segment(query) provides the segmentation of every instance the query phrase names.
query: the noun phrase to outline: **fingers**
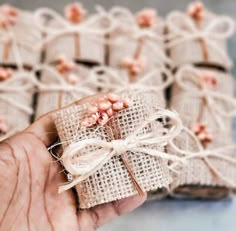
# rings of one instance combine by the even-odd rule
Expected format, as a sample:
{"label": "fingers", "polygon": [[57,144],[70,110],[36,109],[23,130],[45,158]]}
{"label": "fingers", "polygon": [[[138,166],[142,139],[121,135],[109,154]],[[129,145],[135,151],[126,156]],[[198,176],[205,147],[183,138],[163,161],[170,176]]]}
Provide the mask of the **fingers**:
{"label": "fingers", "polygon": [[146,199],[146,195],[143,197],[138,196],[140,195],[136,195],[131,197],[120,200],[105,204],[97,206],[88,210],[84,210],[78,213],[78,221],[82,230],[86,230],[90,231],[95,230],[106,223],[123,214],[129,212],[133,210],[142,204]]}
{"label": "fingers", "polygon": [[[38,119],[30,126],[26,129],[23,131],[30,133],[34,135],[38,138],[44,143],[46,147],[50,146],[51,144],[55,142],[58,137],[57,131],[54,123],[55,115],[57,111],[62,110],[60,109],[58,109],[56,110],[46,114]],[[97,94],[82,99],[77,101],[62,108],[66,108],[75,105],[80,105],[82,104],[91,102],[97,99],[97,97],[100,97],[101,95],[102,94]]]}

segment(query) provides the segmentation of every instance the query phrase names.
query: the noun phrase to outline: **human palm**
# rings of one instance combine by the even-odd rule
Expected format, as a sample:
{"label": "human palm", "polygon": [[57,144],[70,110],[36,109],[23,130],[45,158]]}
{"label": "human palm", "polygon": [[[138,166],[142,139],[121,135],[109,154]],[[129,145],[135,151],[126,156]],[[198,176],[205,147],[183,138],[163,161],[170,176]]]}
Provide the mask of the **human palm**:
{"label": "human palm", "polygon": [[53,113],[50,113],[40,119],[23,132],[0,143],[0,230],[5,231],[11,230],[14,231],[54,230],[59,231],[91,231],[96,229],[117,216],[129,211],[140,205],[146,199],[136,196],[106,204],[97,206],[88,210],[77,210],[77,201],[72,189],[58,195],[58,185],[66,180],[59,164],[51,156],[47,149],[56,137],[56,131],[52,121]]}

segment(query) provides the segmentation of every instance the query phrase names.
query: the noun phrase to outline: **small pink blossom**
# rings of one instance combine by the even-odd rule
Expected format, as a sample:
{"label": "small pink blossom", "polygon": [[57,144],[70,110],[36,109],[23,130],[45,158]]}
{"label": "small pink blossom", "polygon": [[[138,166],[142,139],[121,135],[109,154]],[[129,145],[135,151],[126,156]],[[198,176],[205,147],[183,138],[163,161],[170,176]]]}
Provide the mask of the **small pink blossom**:
{"label": "small pink blossom", "polygon": [[156,13],[155,9],[143,9],[143,10],[137,13],[136,16],[136,20],[138,24],[141,28],[146,28],[154,26],[155,23],[157,19],[157,11]]}
{"label": "small pink blossom", "polygon": [[99,125],[100,124],[102,126],[103,126],[109,121],[109,117],[107,113],[106,112],[102,112],[101,111],[100,116],[97,121]]}
{"label": "small pink blossom", "polygon": [[211,88],[215,88],[217,85],[217,79],[215,75],[209,72],[207,72],[203,73],[200,77],[201,83],[202,83],[204,87]]}
{"label": "small pink blossom", "polygon": [[78,83],[80,79],[79,76],[74,73],[69,73],[67,77],[67,81],[71,84],[74,85]]}
{"label": "small pink blossom", "polygon": [[211,134],[209,132],[207,128],[206,124],[200,123],[195,124],[192,128],[192,130],[194,133],[202,143],[207,143],[212,142],[213,138]]}
{"label": "small pink blossom", "polygon": [[105,100],[103,101],[98,103],[98,109],[101,111],[105,111],[109,109],[112,105],[111,102],[107,101],[109,100]]}
{"label": "small pink blossom", "polygon": [[194,19],[199,21],[203,19],[204,17],[204,6],[202,2],[196,1],[198,2],[194,2],[189,5],[187,9],[187,14]]}
{"label": "small pink blossom", "polygon": [[117,101],[121,98],[119,96],[113,93],[109,93],[107,96],[107,99],[112,103],[118,102]]}
{"label": "small pink blossom", "polygon": [[65,8],[65,17],[71,22],[75,24],[77,24],[81,22],[84,18],[85,14],[86,16],[86,11],[81,4],[77,3],[73,3],[69,5]]}
{"label": "small pink blossom", "polygon": [[56,60],[57,62],[57,66],[56,66],[58,71],[63,74],[64,73],[68,72],[75,69],[75,63],[67,58],[67,57],[63,55],[59,55]]}
{"label": "small pink blossom", "polygon": [[13,73],[11,70],[6,68],[0,67],[0,81],[3,81],[8,79],[12,77]]}
{"label": "small pink blossom", "polygon": [[6,123],[4,118],[1,116],[0,117],[0,133],[7,133],[9,129]]}
{"label": "small pink blossom", "polygon": [[18,14],[18,10],[15,8],[9,5],[3,5],[1,6],[0,7],[0,27],[5,28],[6,28],[11,25],[13,25],[17,22],[16,21]]}
{"label": "small pink blossom", "polygon": [[109,94],[102,97],[97,100],[97,103],[91,104],[87,111],[88,117],[87,117],[81,122],[81,126],[84,127],[88,128],[94,126],[92,125],[98,124],[104,126],[114,114],[114,113],[129,107],[129,103],[125,100],[121,100],[119,96],[112,93],[109,93]]}
{"label": "small pink blossom", "polygon": [[10,5],[5,4],[1,6],[0,9],[0,13],[2,13],[9,16],[17,16],[18,14],[18,10],[12,6]]}
{"label": "small pink blossom", "polygon": [[131,74],[136,75],[140,73],[141,73],[145,66],[146,62],[146,60],[145,59],[141,57],[137,58],[136,58],[127,57],[123,59],[121,63],[122,66],[128,69]]}
{"label": "small pink blossom", "polygon": [[117,102],[112,105],[112,109],[115,111],[119,111],[125,108],[124,105],[125,104],[121,101],[119,101]]}

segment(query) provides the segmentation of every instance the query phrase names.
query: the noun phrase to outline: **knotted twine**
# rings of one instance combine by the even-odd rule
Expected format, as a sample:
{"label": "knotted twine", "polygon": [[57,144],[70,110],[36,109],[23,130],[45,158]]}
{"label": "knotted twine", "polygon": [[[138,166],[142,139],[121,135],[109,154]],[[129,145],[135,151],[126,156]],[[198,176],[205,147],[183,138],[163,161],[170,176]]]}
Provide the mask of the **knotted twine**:
{"label": "knotted twine", "polygon": [[[230,18],[226,16],[220,16],[216,17],[210,21],[208,25],[203,28],[198,28],[190,18],[186,15],[180,12],[174,11],[167,16],[167,26],[169,31],[169,35],[167,37],[167,47],[170,51],[172,59],[176,66],[186,63],[198,63],[205,62],[218,65],[229,70],[232,66],[232,62],[228,56],[226,50],[225,45],[225,41],[234,34],[235,30],[235,26],[234,21]],[[195,41],[204,41],[207,51],[198,52],[198,49],[196,43],[192,43]],[[204,60],[204,53],[207,52],[208,60]],[[188,52],[191,46],[191,52],[187,53],[184,56],[183,51]]]}

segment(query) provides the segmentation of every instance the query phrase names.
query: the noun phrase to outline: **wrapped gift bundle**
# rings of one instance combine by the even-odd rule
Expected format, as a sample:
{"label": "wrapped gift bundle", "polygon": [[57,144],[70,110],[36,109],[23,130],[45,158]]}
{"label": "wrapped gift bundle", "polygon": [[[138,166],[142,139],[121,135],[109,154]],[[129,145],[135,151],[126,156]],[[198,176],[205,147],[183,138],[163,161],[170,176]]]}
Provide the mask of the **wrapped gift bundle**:
{"label": "wrapped gift bundle", "polygon": [[42,37],[40,31],[35,27],[33,14],[29,12],[20,10],[12,7],[8,5],[2,5],[0,8],[0,18],[1,23],[0,30],[0,62],[15,65],[19,65],[24,66],[28,69],[32,68],[32,66],[40,62],[41,54],[38,45],[40,44]]}
{"label": "wrapped gift bundle", "polygon": [[96,93],[96,89],[92,86],[94,85],[89,77],[89,68],[84,65],[78,64],[73,61],[65,56],[59,56],[56,58],[56,62],[50,65],[43,64],[35,68],[35,72],[40,71],[41,75],[40,82],[37,84],[39,92],[36,114],[36,118],[53,110],[60,108],[77,100],[83,97]]}
{"label": "wrapped gift bundle", "polygon": [[108,92],[114,92],[118,93],[124,91],[124,90],[128,91],[129,90],[133,91],[150,92],[156,94],[156,98],[158,98],[159,106],[163,108],[166,107],[165,90],[172,84],[173,80],[171,73],[165,68],[156,68],[151,71],[145,75],[138,76],[135,81],[131,81],[127,74],[122,71],[123,70],[118,70],[113,68],[104,66],[100,66],[93,69],[90,73],[91,81],[94,87],[100,91],[105,93]]}
{"label": "wrapped gift bundle", "polygon": [[70,58],[75,58],[83,62],[87,62],[100,64],[104,64],[105,36],[110,27],[110,20],[103,14],[96,13],[96,14],[89,16],[86,15],[86,11],[81,4],[73,3],[75,4],[68,5],[65,9],[65,18],[49,8],[41,8],[35,11],[35,19],[39,29],[45,36],[42,46],[45,56],[45,62],[48,63],[52,62],[58,55],[64,54]]}
{"label": "wrapped gift bundle", "polygon": [[[70,181],[64,185],[60,186],[59,191],[61,192],[75,186],[77,191],[80,202],[80,208],[88,208],[100,204],[116,200],[147,191],[158,189],[167,188],[171,180],[169,170],[165,160],[174,156],[166,154],[164,149],[169,140],[176,136],[179,132],[181,123],[176,114],[166,110],[160,109],[155,95],[148,93],[144,94],[135,92],[124,92],[120,95],[123,101],[113,94],[103,97],[111,99],[114,114],[109,119],[100,112],[98,123],[90,121],[95,117],[87,113],[94,110],[94,104],[88,104],[72,106],[58,111],[55,120],[55,122],[64,152],[61,157],[62,163],[69,174]],[[169,126],[165,124],[169,117]],[[102,105],[103,110],[106,105]]]}
{"label": "wrapped gift bundle", "polygon": [[119,68],[123,68],[131,78],[135,78],[139,74],[146,73],[158,66],[163,66],[170,63],[170,62],[165,53],[164,40],[164,23],[162,19],[157,16],[157,12],[153,9],[145,9],[137,13],[135,17],[128,9],[118,7],[114,7],[109,12],[110,16],[113,20],[113,29],[108,36],[108,44],[109,44],[107,57],[107,64],[113,67]]}
{"label": "wrapped gift bundle", "polygon": [[184,66],[176,73],[171,106],[171,107],[177,111],[185,126],[189,129],[188,132],[184,132],[175,140],[176,146],[191,153],[196,153],[192,156],[187,156],[187,163],[183,167],[179,168],[180,173],[173,182],[172,187],[174,196],[183,196],[205,198],[218,198],[226,196],[236,184],[236,159],[233,155],[232,130],[231,126],[232,116],[236,113],[235,109],[236,103],[233,98],[233,77],[225,73],[206,68],[194,68],[191,66]]}
{"label": "wrapped gift bundle", "polygon": [[28,72],[21,70],[13,70],[6,68],[0,67],[0,141],[22,130],[27,127],[30,123],[31,116],[33,112],[32,105],[32,99],[35,81],[34,83],[34,77]]}
{"label": "wrapped gift bundle", "polygon": [[167,41],[167,47],[174,66],[178,67],[184,64],[205,64],[229,70],[232,66],[232,63],[227,53],[226,40],[233,35],[235,28],[233,20],[227,16],[215,15],[206,10],[203,5],[197,3],[192,5],[185,13],[174,11],[168,15],[166,24],[168,29]]}

